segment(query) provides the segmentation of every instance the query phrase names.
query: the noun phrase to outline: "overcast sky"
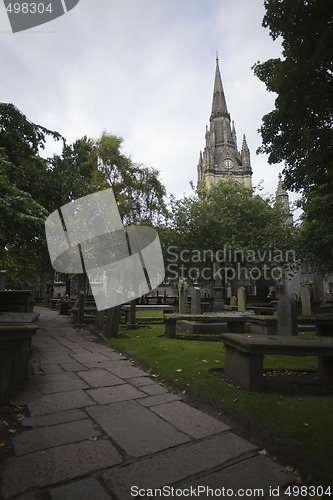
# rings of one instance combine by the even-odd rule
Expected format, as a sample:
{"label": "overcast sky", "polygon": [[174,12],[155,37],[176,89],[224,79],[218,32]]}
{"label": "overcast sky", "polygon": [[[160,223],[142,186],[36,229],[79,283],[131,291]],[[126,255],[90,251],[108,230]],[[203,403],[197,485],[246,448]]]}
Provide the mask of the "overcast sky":
{"label": "overcast sky", "polygon": [[[190,192],[190,180],[196,184],[199,153],[204,148],[205,127],[209,124],[214,82],[216,50],[219,54],[220,67],[228,108],[236,128],[239,150],[244,132],[251,152],[254,186],[263,181],[264,193],[275,194],[280,166],[269,166],[264,155],[256,155],[256,150],[262,142],[258,131],[262,116],[273,109],[275,95],[267,92],[264,85],[255,76],[251,68],[256,61],[280,56],[281,50],[279,43],[271,40],[268,30],[260,26],[265,12],[262,0],[80,0],[77,6],[65,15],[39,27],[13,34],[2,1],[0,5],[0,33],[1,101],[14,103],[31,121],[59,132],[70,142],[85,135],[96,138],[104,131],[124,137],[124,152],[137,162],[156,168],[168,192],[178,197]],[[48,153],[58,152],[55,144],[49,144]]]}

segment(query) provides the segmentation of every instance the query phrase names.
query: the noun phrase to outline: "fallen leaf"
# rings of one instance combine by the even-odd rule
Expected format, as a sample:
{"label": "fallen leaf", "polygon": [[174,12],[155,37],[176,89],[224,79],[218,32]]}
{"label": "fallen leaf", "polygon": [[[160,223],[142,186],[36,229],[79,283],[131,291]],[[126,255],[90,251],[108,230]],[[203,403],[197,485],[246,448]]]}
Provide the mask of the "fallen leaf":
{"label": "fallen leaf", "polygon": [[7,431],[13,434],[17,433],[16,432],[16,430],[14,429],[10,429]]}
{"label": "fallen leaf", "polygon": [[220,360],[215,360],[215,363],[220,363]]}
{"label": "fallen leaf", "polygon": [[45,455],[46,453],[47,452],[43,450],[38,453],[41,455]]}
{"label": "fallen leaf", "polygon": [[238,402],[239,400],[239,398],[236,398],[232,401],[234,402]]}
{"label": "fallen leaf", "polygon": [[206,360],[201,360],[205,363],[208,363],[208,361]]}
{"label": "fallen leaf", "polygon": [[290,466],[286,466],[285,469],[286,472],[293,472],[294,471],[294,467]]}
{"label": "fallen leaf", "polygon": [[95,437],[91,437],[90,436],[89,441],[97,441],[98,439],[96,436]]}
{"label": "fallen leaf", "polygon": [[179,373],[183,372],[182,371],[182,369],[181,368],[174,370]]}
{"label": "fallen leaf", "polygon": [[4,447],[6,444],[6,442],[2,440],[1,442],[0,440],[0,447]]}
{"label": "fallen leaf", "polygon": [[261,455],[265,455],[263,456],[267,455],[267,451],[264,449],[257,452]]}
{"label": "fallen leaf", "polygon": [[181,392],[183,393],[181,394],[185,395],[187,391],[185,390]]}
{"label": "fallen leaf", "polygon": [[307,427],[310,425],[306,422],[305,421],[303,425],[306,427]]}

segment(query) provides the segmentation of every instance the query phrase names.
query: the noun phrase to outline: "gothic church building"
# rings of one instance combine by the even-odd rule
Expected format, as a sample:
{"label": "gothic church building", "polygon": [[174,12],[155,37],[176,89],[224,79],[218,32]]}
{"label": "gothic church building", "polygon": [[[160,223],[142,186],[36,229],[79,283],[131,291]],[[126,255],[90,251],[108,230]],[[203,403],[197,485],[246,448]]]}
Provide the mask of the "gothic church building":
{"label": "gothic church building", "polygon": [[248,188],[252,188],[252,172],[250,158],[250,152],[244,134],[241,152],[238,150],[236,133],[234,122],[231,123],[230,115],[228,111],[221,78],[218,58],[217,57],[212,109],[210,119],[210,129],[206,128],[206,145],[203,152],[200,152],[198,167],[198,183],[205,181],[208,188],[217,183],[221,180],[231,176],[237,182]]}

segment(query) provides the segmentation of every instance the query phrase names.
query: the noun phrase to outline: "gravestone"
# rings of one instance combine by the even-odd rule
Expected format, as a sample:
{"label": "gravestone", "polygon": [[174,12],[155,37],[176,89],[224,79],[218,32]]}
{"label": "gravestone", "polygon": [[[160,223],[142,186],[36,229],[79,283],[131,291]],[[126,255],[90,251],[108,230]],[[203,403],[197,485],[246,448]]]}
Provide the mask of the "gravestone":
{"label": "gravestone", "polygon": [[95,317],[94,327],[95,331],[99,331],[102,332],[104,328],[104,315],[105,311],[103,310],[100,311],[96,310]]}
{"label": "gravestone", "polygon": [[200,293],[200,289],[199,287],[195,287],[192,289],[191,300],[191,314],[201,314],[201,306]]}
{"label": "gravestone", "polygon": [[78,315],[77,324],[79,325],[83,325],[84,323],[84,316],[85,298],[85,294],[84,292],[80,292],[79,296],[78,305]]}
{"label": "gravestone", "polygon": [[107,316],[104,329],[104,334],[106,338],[114,337],[118,337],[119,326],[121,315],[121,306],[119,305],[112,308],[109,308],[107,312]]}
{"label": "gravestone", "polygon": [[138,323],[136,321],[136,301],[135,299],[130,302],[130,320],[127,324],[127,329],[138,329],[139,327]]}
{"label": "gravestone", "polygon": [[240,287],[237,291],[238,303],[238,311],[246,311],[247,307],[247,302],[246,291],[244,287]]}
{"label": "gravestone", "polygon": [[308,316],[312,314],[312,309],[311,304],[313,296],[312,290],[310,286],[304,284],[301,288],[301,297],[302,315]]}
{"label": "gravestone", "polygon": [[324,296],[324,304],[326,304],[330,301],[331,297],[331,295],[329,291],[325,291]]}
{"label": "gravestone", "polygon": [[220,271],[220,263],[216,261],[214,268],[216,272],[215,273],[216,276],[214,286],[213,285],[214,293],[214,299],[212,307],[212,311],[215,312],[220,312],[225,310],[224,295],[224,288],[222,285],[222,280],[220,274],[219,269]]}
{"label": "gravestone", "polygon": [[179,304],[179,314],[187,314],[189,313],[188,306],[188,299],[187,295],[188,285],[185,279],[180,279],[178,284]]}
{"label": "gravestone", "polygon": [[237,298],[234,296],[233,295],[230,299],[230,306],[233,307],[237,307]]}
{"label": "gravestone", "polygon": [[6,291],[7,275],[7,274],[5,270],[1,270],[0,273],[0,290],[4,291],[5,289]]}
{"label": "gravestone", "polygon": [[296,302],[294,297],[290,297],[282,294],[279,298],[277,308],[277,317],[278,315],[277,324],[277,334],[287,336],[297,336],[297,319]]}

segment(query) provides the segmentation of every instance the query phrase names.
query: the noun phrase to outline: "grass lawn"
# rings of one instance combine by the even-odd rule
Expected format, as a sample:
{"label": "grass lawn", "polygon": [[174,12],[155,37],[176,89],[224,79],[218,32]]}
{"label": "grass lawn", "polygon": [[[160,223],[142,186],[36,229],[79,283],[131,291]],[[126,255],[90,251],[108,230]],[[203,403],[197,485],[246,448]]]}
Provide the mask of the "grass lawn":
{"label": "grass lawn", "polygon": [[[283,463],[283,465],[304,471],[302,479],[306,480],[309,473],[313,478],[316,485],[333,486],[333,397],[328,395],[302,394],[288,395],[277,392],[252,393],[233,386],[221,378],[211,373],[212,369],[221,369],[224,365],[224,343],[204,341],[190,341],[164,338],[164,324],[155,324],[135,330],[122,330],[126,337],[108,340],[110,346],[141,362],[150,373],[169,382],[175,387],[188,394],[224,405],[233,411],[263,425],[286,440],[287,447],[291,443],[305,452],[303,463]],[[317,358],[311,357],[265,356],[264,369],[316,370]],[[161,312],[155,311],[137,312],[138,319],[145,317],[162,317]],[[273,455],[274,450],[266,450]]]}

